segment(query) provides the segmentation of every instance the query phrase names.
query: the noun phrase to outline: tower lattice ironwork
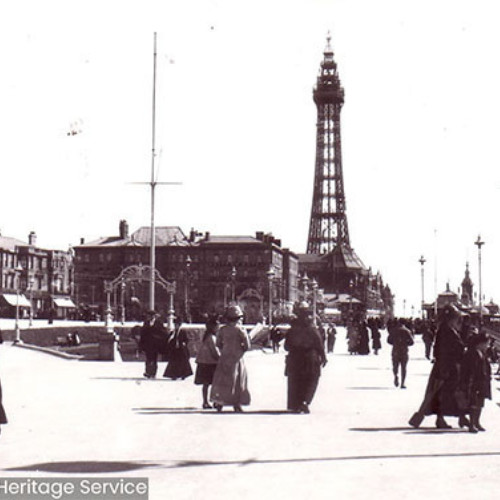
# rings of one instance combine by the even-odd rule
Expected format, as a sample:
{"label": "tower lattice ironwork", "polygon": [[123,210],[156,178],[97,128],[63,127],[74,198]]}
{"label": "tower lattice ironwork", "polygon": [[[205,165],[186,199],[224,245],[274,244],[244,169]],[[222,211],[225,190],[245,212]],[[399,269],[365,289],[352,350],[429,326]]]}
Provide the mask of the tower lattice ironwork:
{"label": "tower lattice ironwork", "polygon": [[307,254],[323,254],[331,252],[339,245],[350,247],[347,219],[345,211],[345,201],[342,166],[340,113],[344,100],[344,91],[339,78],[332,48],[329,34],[316,85],[313,92],[314,101],[317,107],[317,128],[314,188],[307,248]]}

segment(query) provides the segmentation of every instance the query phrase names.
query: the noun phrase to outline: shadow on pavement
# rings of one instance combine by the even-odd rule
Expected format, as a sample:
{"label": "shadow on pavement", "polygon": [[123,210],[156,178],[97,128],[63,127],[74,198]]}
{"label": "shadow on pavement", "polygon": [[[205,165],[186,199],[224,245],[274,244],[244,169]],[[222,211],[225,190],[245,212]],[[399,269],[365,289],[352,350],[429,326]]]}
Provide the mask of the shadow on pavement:
{"label": "shadow on pavement", "polygon": [[456,434],[469,433],[468,429],[453,428],[451,429],[440,429],[433,427],[427,428],[410,429],[406,434],[413,434],[417,435],[424,434]]}
{"label": "shadow on pavement", "polygon": [[123,472],[151,468],[162,468],[167,469],[210,466],[234,466],[263,465],[289,463],[300,463],[373,460],[409,459],[482,457],[491,456],[500,456],[500,452],[474,452],[452,453],[404,454],[359,455],[345,456],[321,457],[286,458],[282,459],[258,459],[252,458],[243,460],[210,461],[196,460],[185,460],[179,461],[171,460],[161,463],[139,462],[107,462],[89,461],[48,462],[4,469],[10,471],[20,471],[56,473],[104,473]]}
{"label": "shadow on pavement", "polygon": [[104,377],[93,377],[90,379],[95,380],[114,380],[127,381],[152,382],[175,382],[179,381],[180,383],[180,380],[174,380],[160,377],[156,378],[136,377],[106,377],[102,376]]}
{"label": "shadow on pavement", "polygon": [[231,407],[228,406],[226,410],[218,412],[214,409],[205,409],[188,407],[186,408],[133,408],[134,411],[140,414],[150,415],[167,414],[175,415],[184,414],[222,415],[236,415],[240,416],[249,415],[296,415],[295,413],[285,410],[260,410],[244,411],[240,413],[234,412]]}
{"label": "shadow on pavement", "polygon": [[361,428],[352,428],[348,429],[351,431],[366,432],[374,432],[395,431],[408,431],[410,428],[407,426],[403,427],[379,427],[367,428],[369,427]]}
{"label": "shadow on pavement", "polygon": [[25,466],[8,468],[3,470],[14,471],[52,472],[55,473],[103,473],[124,472],[154,467],[158,467],[160,464],[142,462],[114,461],[68,461],[66,462],[49,462],[33,464]]}
{"label": "shadow on pavement", "polygon": [[403,427],[374,427],[354,428],[350,428],[349,431],[364,432],[390,432],[392,431],[403,432],[406,434],[448,434],[468,432],[467,429],[454,428],[448,429],[439,429],[435,427],[423,427],[415,428],[408,426]]}

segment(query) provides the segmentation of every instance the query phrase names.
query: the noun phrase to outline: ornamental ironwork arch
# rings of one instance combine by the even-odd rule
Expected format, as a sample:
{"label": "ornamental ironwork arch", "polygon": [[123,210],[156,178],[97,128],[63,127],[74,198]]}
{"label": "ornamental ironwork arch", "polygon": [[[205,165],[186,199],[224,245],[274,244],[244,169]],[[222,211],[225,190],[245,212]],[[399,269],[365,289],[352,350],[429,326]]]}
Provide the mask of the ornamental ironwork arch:
{"label": "ornamental ironwork arch", "polygon": [[[107,293],[111,293],[124,283],[129,282],[136,281],[140,282],[145,281],[151,282],[151,267],[139,264],[130,266],[122,270],[116,278],[110,281],[105,281],[105,290]],[[175,294],[176,289],[176,285],[175,281],[170,282],[164,279],[156,268],[154,270],[153,274],[154,278],[154,282],[159,284],[163,288],[170,294]]]}

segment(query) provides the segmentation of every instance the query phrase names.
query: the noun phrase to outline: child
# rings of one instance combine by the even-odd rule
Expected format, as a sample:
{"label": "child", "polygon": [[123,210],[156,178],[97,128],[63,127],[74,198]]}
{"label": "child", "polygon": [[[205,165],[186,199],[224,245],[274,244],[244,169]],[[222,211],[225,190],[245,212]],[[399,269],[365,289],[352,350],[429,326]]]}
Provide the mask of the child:
{"label": "child", "polygon": [[490,363],[486,355],[489,343],[489,338],[485,333],[480,333],[470,337],[469,342],[469,346],[464,357],[462,372],[462,387],[466,395],[470,416],[469,432],[475,433],[486,430],[480,425],[480,415],[486,398],[491,399],[491,370]]}
{"label": "child", "polygon": [[218,349],[215,344],[215,336],[217,332],[219,324],[217,317],[212,317],[207,320],[206,325],[206,330],[202,340],[201,346],[196,358],[197,365],[194,383],[197,385],[202,385],[203,409],[213,408],[208,401],[208,391],[209,387],[212,383],[214,374],[220,354]]}

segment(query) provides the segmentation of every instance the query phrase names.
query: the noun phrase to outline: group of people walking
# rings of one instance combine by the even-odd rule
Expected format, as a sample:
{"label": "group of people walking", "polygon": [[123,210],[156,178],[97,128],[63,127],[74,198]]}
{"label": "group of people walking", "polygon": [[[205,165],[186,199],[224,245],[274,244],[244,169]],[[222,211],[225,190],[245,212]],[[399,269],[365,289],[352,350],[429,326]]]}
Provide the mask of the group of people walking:
{"label": "group of people walking", "polygon": [[[232,406],[235,412],[242,412],[242,406],[250,404],[250,393],[248,389],[248,378],[243,356],[251,347],[250,338],[240,323],[243,317],[240,306],[230,306],[227,310],[225,316],[226,323],[218,328],[218,323],[216,319],[209,320],[206,325],[206,330],[196,359],[197,365],[195,383],[202,385],[203,408],[211,408],[210,401],[217,410],[221,412],[224,406]],[[288,378],[287,409],[296,413],[310,413],[309,407],[314,397],[318,385],[321,369],[327,362],[322,337],[313,323],[308,303],[303,302],[297,306],[295,319],[291,322],[291,326],[286,335],[284,347],[287,352],[285,374]],[[211,384],[210,397],[207,395]]]}
{"label": "group of people walking", "polygon": [[[479,421],[485,398],[491,398],[491,371],[487,353],[491,346],[488,336],[473,329],[456,306],[450,304],[443,309],[436,333],[430,324],[421,324],[419,329],[425,346],[426,357],[430,359],[433,344],[433,364],[423,402],[408,423],[417,428],[426,415],[436,415],[436,428],[450,428],[444,416],[455,416],[459,418],[459,425],[474,433],[485,429]],[[224,406],[232,407],[235,412],[242,412],[245,405],[249,405],[251,399],[248,387],[248,376],[243,356],[251,347],[251,339],[242,324],[243,314],[239,305],[232,305],[227,308],[221,325],[217,316],[208,318],[196,358],[195,384],[202,386],[202,408],[222,411]],[[327,326],[334,334],[329,336],[323,326],[314,322],[308,303],[298,303],[285,338],[284,347],[286,352],[285,373],[288,381],[287,396],[287,410],[297,413],[309,413],[311,404],[317,389],[322,369],[327,363],[325,340],[329,352],[333,351],[335,327]],[[188,338],[178,321],[172,334],[167,332],[155,311],[150,311],[141,331],[140,345],[146,356],[145,376],[152,379],[156,376],[158,355],[163,353],[168,362],[163,376],[175,379],[183,379],[193,374],[189,359]],[[412,327],[401,318],[387,323],[387,343],[392,346],[391,358],[395,386],[405,389],[409,349],[414,343]],[[347,326],[348,351],[366,355],[370,352],[369,341],[371,336],[373,353],[377,354],[382,347],[380,325],[376,320],[354,322]],[[2,416],[0,405],[0,424]]]}
{"label": "group of people walking", "polygon": [[[249,405],[251,398],[248,386],[248,377],[243,355],[251,348],[251,339],[242,324],[243,314],[239,305],[232,305],[227,308],[222,326],[216,316],[210,316],[206,322],[205,329],[196,357],[196,369],[194,384],[202,386],[202,409],[214,408],[220,412],[224,406],[231,406],[235,412],[242,412],[245,405]],[[287,409],[296,413],[310,413],[309,406],[314,398],[322,368],[327,362],[323,338],[314,324],[309,306],[305,301],[296,307],[296,314],[286,335],[284,347],[287,352],[285,370],[285,374],[288,378]],[[158,356],[163,353],[168,362],[163,377],[184,379],[192,374],[186,335],[178,323],[173,333],[167,333],[158,315],[154,311],[150,311],[142,328],[139,345],[140,349],[144,351],[146,359],[144,377],[155,379],[158,367]],[[333,341],[330,345],[333,351]]]}
{"label": "group of people walking", "polygon": [[491,399],[491,368],[487,353],[490,342],[488,335],[478,331],[470,325],[465,316],[454,304],[448,304],[443,309],[437,330],[434,346],[434,363],[430,374],[423,401],[418,411],[410,418],[409,423],[414,427],[419,427],[425,416],[436,415],[436,428],[445,429],[451,428],[444,417],[458,417],[458,423],[460,427],[466,427],[472,433],[485,430],[480,421],[481,412],[484,405],[485,399]]}
{"label": "group of people walking", "polygon": [[357,318],[353,320],[349,319],[347,322],[347,330],[348,352],[352,355],[356,354],[363,355],[367,355],[371,352],[370,347],[370,335],[372,342],[372,348],[375,355],[378,355],[378,351],[382,348],[380,331],[381,325],[378,318],[370,318],[366,320],[362,318]]}

